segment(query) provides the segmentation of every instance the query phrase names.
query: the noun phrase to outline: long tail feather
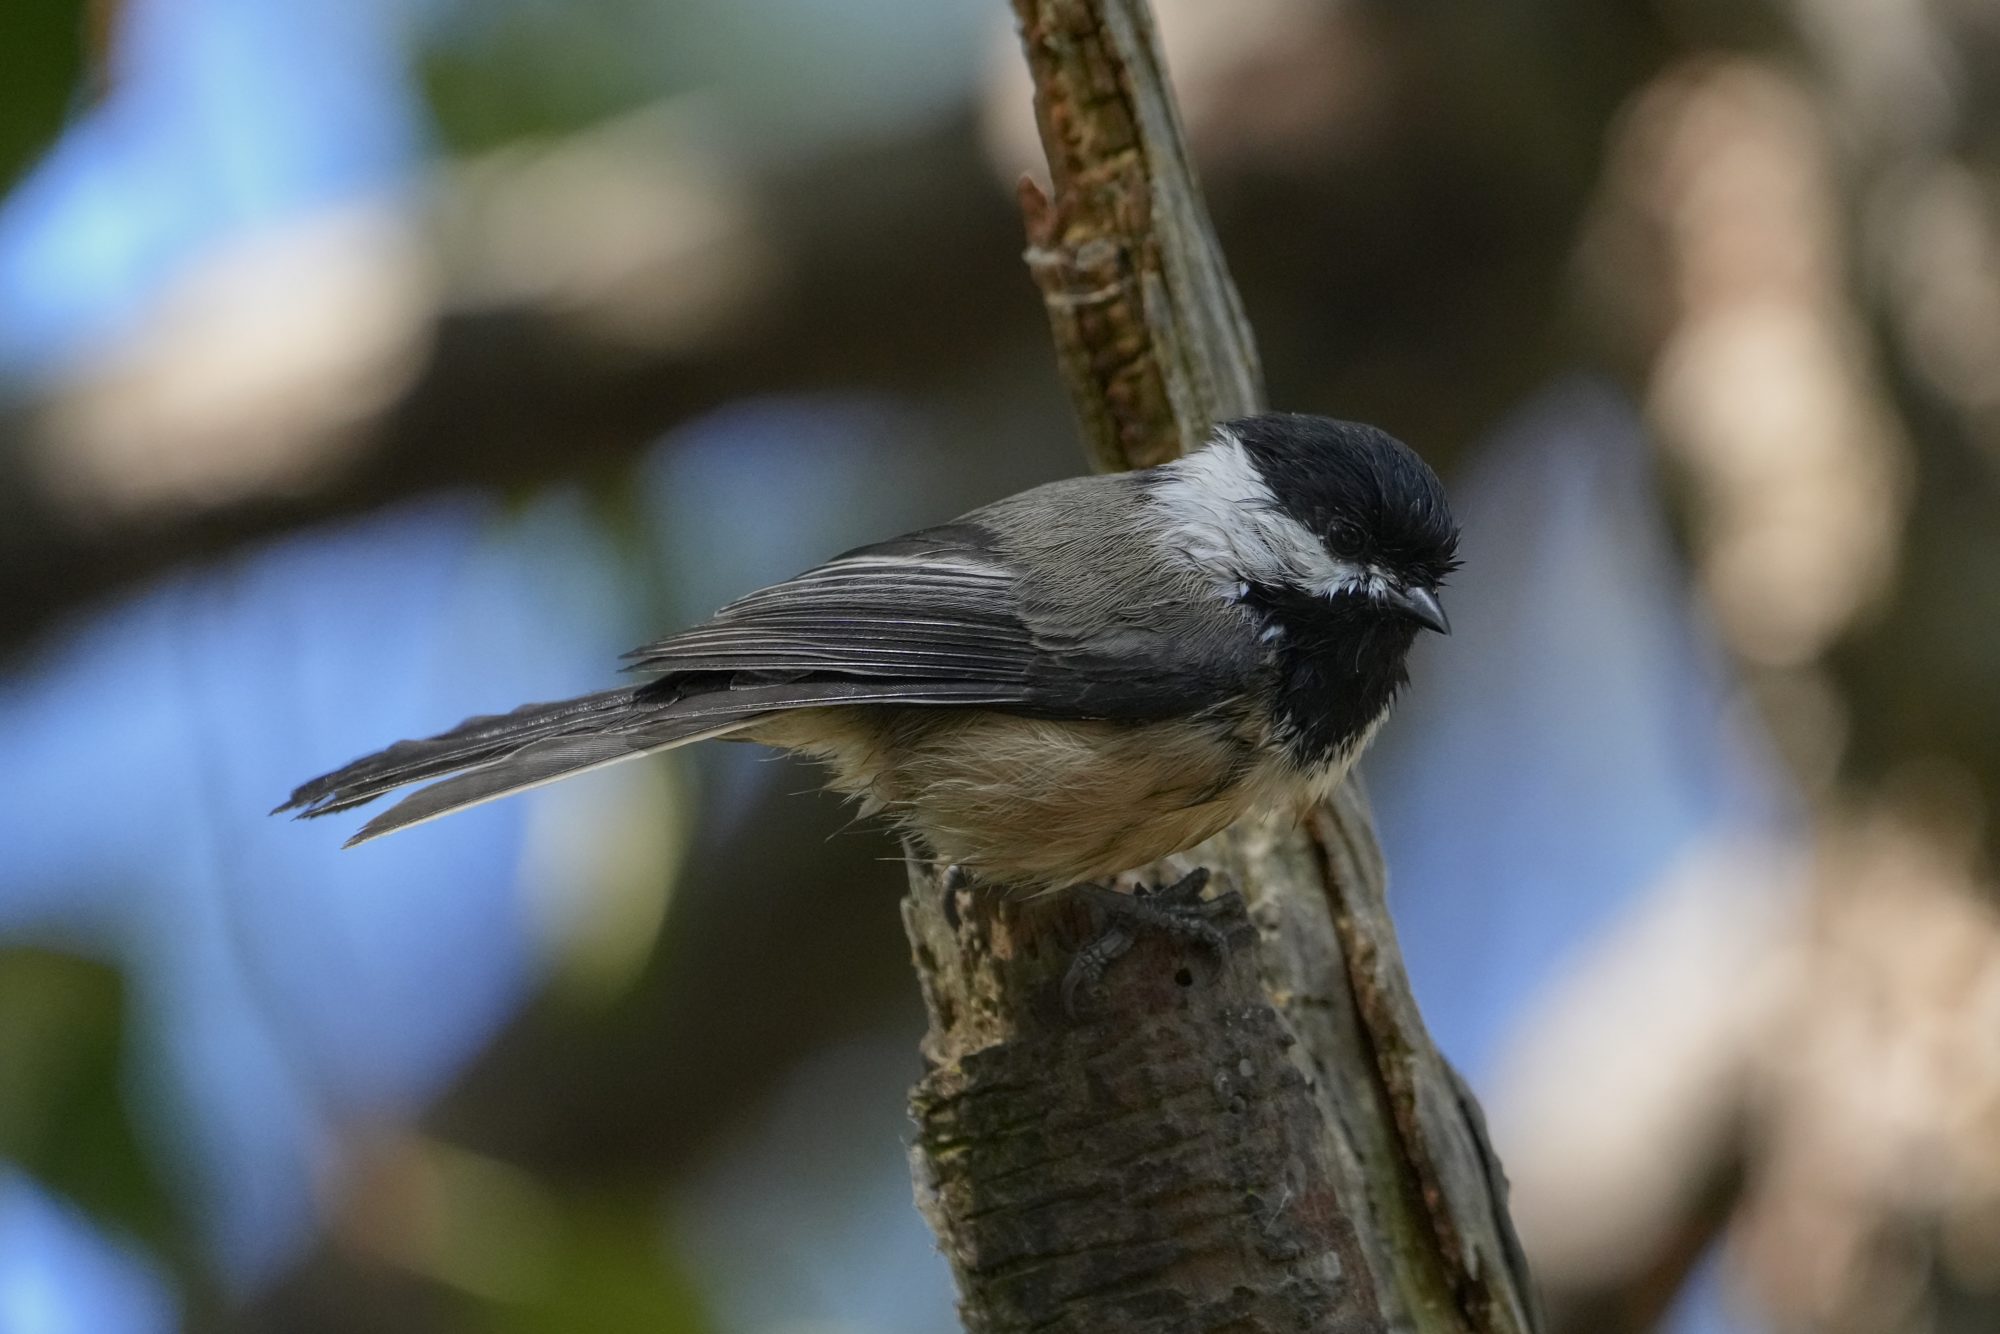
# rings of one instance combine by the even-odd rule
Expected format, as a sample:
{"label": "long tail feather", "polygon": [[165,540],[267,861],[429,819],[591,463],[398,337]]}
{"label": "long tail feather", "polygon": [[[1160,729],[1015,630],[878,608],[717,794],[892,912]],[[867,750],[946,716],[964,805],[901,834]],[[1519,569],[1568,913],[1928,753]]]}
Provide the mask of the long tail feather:
{"label": "long tail feather", "polygon": [[566,733],[592,732],[615,726],[619,716],[633,711],[637,688],[624,688],[552,703],[526,705],[507,714],[475,717],[448,731],[429,738],[401,741],[299,786],[272,814],[296,810],[302,818],[326,815],[364,804],[399,787],[497,761],[539,740]]}
{"label": "long tail feather", "polygon": [[344,846],[351,846],[457,811],[595,769],[739,729],[754,720],[738,716],[719,723],[715,718],[674,717],[658,726],[625,733],[556,736],[537,741],[501,759],[425,786],[367,822]]}

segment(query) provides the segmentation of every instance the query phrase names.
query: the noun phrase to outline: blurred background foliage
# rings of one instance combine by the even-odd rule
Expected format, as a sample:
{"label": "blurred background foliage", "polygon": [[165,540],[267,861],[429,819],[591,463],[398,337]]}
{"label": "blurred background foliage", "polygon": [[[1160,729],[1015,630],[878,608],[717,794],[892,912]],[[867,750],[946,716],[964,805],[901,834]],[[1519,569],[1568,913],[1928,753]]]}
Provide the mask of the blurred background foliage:
{"label": "blurred background foliage", "polygon": [[170,1198],[140,1146],[120,1085],[121,1057],[126,1045],[125,998],[118,973],[97,963],[33,949],[13,949],[0,954],[0,1061],[11,1076],[0,1109],[0,1155],[94,1215],[167,1251],[184,1231]]}
{"label": "blurred background foliage", "polygon": [[24,0],[9,17],[9,40],[0,55],[0,83],[12,90],[0,111],[0,185],[11,184],[24,168],[56,137],[69,110],[82,98],[86,39],[85,6],[77,0]]}
{"label": "blurred background foliage", "polygon": [[[1081,466],[1021,250],[1012,182],[1038,165],[1024,79],[1000,0],[95,0],[16,0],[0,50],[0,1331],[935,1331],[952,1327],[950,1284],[912,1207],[900,1136],[921,1018],[897,918],[894,846],[819,794],[807,769],[728,746],[596,776],[341,854],[346,828],[263,817],[296,781],[393,738],[605,683],[622,649],[835,551]],[[1990,0],[1234,0],[1158,0],[1191,139],[1282,406],[1380,421],[1445,470],[1468,533],[1449,642],[1424,646],[1411,695],[1368,762],[1405,949],[1429,1020],[1483,1097],[1559,1331],[1973,1332],[2000,1328],[2000,923],[1992,868],[2000,761],[2000,5]]]}

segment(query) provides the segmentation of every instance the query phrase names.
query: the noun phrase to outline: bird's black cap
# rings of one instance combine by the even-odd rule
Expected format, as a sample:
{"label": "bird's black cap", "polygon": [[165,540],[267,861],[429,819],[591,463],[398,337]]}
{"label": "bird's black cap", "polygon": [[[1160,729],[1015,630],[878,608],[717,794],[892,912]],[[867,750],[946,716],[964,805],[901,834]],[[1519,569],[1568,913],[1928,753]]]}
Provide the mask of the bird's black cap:
{"label": "bird's black cap", "polygon": [[1238,419],[1223,425],[1240,443],[1280,506],[1324,543],[1330,554],[1344,561],[1395,571],[1415,585],[1436,586],[1456,567],[1458,532],[1440,479],[1418,454],[1393,436],[1373,426],[1304,414],[1274,413]]}

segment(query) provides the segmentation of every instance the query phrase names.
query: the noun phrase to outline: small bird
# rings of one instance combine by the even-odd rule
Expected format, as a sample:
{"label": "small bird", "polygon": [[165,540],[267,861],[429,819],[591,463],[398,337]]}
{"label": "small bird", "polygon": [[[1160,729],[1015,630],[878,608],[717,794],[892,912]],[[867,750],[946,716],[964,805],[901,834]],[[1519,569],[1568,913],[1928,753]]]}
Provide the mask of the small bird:
{"label": "small bird", "polygon": [[[1304,807],[1332,791],[1371,739],[1407,678],[1405,658],[1419,630],[1450,633],[1437,591],[1456,565],[1457,532],[1438,476],[1406,445],[1374,427],[1300,414],[1267,414],[1218,424],[1202,449],[1152,469],[1054,482],[987,505],[950,522],[855,550],[729,604],[704,623],[628,653],[646,682],[468,721],[431,739],[402,741],[298,787],[280,808],[309,818],[346,810],[413,783],[429,783],[363,825],[350,844],[605,765],[711,738],[762,742],[823,761],[832,788],[855,797],[964,878],[1024,895],[1084,885],[1109,905],[1102,881],[1197,844],[1255,810]],[[1183,895],[1156,897],[1145,920],[1197,913]]]}

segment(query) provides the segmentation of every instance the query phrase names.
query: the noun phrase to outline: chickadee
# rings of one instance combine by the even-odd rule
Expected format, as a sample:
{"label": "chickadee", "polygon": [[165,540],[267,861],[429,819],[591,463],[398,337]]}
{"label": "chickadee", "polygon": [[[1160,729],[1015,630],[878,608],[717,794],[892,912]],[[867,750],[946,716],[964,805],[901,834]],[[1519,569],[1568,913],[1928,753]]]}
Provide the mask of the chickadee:
{"label": "chickadee", "polygon": [[587,770],[709,738],[755,741],[808,754],[828,766],[831,787],[855,797],[974,880],[1029,893],[1100,881],[1197,844],[1255,809],[1302,806],[1329,793],[1366,746],[1407,678],[1404,660],[1418,630],[1450,631],[1436,591],[1455,566],[1456,531],[1439,478],[1408,446],[1370,426],[1278,413],[1219,424],[1202,450],[1152,469],[1048,483],[925,530],[858,549],[729,604],[707,622],[629,653],[647,682],[471,721],[428,740],[403,741],[300,786],[280,809],[316,817],[358,806],[404,786],[436,779],[363,825],[351,844]]}

